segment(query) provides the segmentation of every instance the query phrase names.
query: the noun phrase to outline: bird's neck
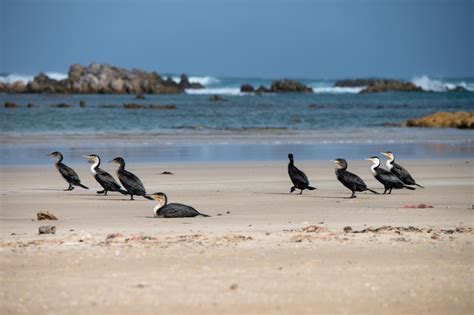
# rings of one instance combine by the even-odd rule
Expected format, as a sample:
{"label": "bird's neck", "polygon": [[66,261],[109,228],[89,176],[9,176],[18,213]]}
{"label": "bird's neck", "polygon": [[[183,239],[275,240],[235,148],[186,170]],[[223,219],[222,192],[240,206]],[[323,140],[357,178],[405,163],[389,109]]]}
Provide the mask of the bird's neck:
{"label": "bird's neck", "polygon": [[391,170],[393,168],[394,162],[395,161],[393,157],[392,159],[388,159],[386,163],[388,169]]}
{"label": "bird's neck", "polygon": [[154,213],[155,217],[158,217],[158,211],[167,204],[167,199],[166,197],[163,201],[163,199],[160,199],[159,198],[158,203],[154,208]]}
{"label": "bird's neck", "polygon": [[380,162],[378,163],[376,163],[371,166],[371,173],[375,176],[377,174],[377,170],[380,164]]}
{"label": "bird's neck", "polygon": [[100,164],[100,159],[98,159],[91,165],[90,170],[93,175],[96,175],[97,172],[96,171],[97,167],[98,168]]}
{"label": "bird's neck", "polygon": [[125,168],[125,163],[123,162],[124,163],[120,163],[119,166],[118,170],[121,171],[123,171]]}

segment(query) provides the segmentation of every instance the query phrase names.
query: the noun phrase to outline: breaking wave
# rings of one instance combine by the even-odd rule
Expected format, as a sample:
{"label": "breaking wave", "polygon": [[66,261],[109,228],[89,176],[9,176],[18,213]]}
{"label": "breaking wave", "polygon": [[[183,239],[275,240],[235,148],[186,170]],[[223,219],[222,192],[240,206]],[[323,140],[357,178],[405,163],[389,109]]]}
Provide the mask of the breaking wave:
{"label": "breaking wave", "polygon": [[470,91],[474,91],[474,83],[466,83],[465,81],[455,82],[457,83],[449,82],[445,82],[440,80],[432,79],[425,75],[416,77],[411,80],[412,83],[426,91],[441,92],[445,92],[449,90],[457,87],[461,87],[466,89]]}
{"label": "breaking wave", "polygon": [[[187,94],[202,95],[243,95],[245,94],[240,91],[240,88],[230,87],[224,87],[220,88],[214,88],[194,89],[187,89],[186,92]],[[190,82],[192,82],[191,79]]]}
{"label": "breaking wave", "polygon": [[[34,79],[35,75],[29,75],[13,73],[12,74],[4,75],[0,75],[0,82],[8,84],[18,81],[21,81],[26,84]],[[67,78],[69,76],[66,74],[55,72],[46,72],[48,73],[44,73],[50,78],[56,80],[62,80]]]}
{"label": "breaking wave", "polygon": [[[189,76],[188,78],[190,83],[199,83],[205,86],[219,83],[220,81],[219,79],[211,76]],[[181,82],[180,81],[180,77],[179,76],[175,76],[171,79],[177,83]]]}

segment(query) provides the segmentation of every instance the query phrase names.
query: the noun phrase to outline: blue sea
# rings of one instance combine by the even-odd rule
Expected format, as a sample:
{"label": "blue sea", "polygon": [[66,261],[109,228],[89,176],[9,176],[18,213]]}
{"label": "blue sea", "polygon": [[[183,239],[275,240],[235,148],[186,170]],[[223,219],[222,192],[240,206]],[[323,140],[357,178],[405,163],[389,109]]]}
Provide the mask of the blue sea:
{"label": "blue sea", "polygon": [[[272,79],[238,78],[222,78],[207,76],[190,76],[190,81],[203,83],[207,88],[199,90],[189,90],[179,95],[145,95],[145,99],[136,99],[134,95],[67,95],[25,94],[15,95],[0,93],[1,104],[7,101],[18,103],[19,107],[11,109],[0,107],[0,132],[2,164],[20,164],[43,163],[43,159],[34,158],[49,150],[60,149],[70,154],[72,161],[80,162],[80,155],[93,152],[111,155],[126,155],[138,162],[153,162],[159,150],[161,161],[190,162],[261,160],[279,160],[290,151],[300,151],[301,159],[322,159],[338,157],[359,158],[375,150],[396,148],[408,158],[472,158],[474,151],[472,143],[474,132],[470,130],[409,128],[399,126],[408,119],[420,117],[438,111],[474,111],[474,78],[434,79],[424,76],[408,79],[428,91],[420,93],[399,93],[357,94],[364,87],[348,88],[334,88],[334,80],[314,79],[300,79],[305,84],[313,87],[315,93],[251,95],[240,93],[240,84],[249,83],[257,87],[261,85],[270,86]],[[143,105],[173,105],[176,109],[124,109],[124,103],[137,103]],[[7,82],[19,79],[28,80],[29,76],[5,75],[0,77],[0,81]],[[445,92],[455,86],[462,86],[471,92]],[[210,96],[220,94],[225,101],[211,101]],[[60,103],[71,104],[71,108],[57,108],[51,106]],[[79,107],[79,101],[85,101],[86,107]],[[63,75],[53,74],[51,76],[60,79]]]}

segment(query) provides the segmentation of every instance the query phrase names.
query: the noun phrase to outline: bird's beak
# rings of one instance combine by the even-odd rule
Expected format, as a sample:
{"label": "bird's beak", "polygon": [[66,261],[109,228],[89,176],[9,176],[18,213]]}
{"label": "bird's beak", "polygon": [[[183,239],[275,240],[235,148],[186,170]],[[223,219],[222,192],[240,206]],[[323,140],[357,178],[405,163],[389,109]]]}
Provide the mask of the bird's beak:
{"label": "bird's beak", "polygon": [[333,160],[331,161],[337,164],[339,162],[335,160]]}
{"label": "bird's beak", "polygon": [[90,159],[90,156],[82,156],[85,158]]}
{"label": "bird's beak", "polygon": [[369,158],[365,158],[365,160],[371,161],[371,159]]}
{"label": "bird's beak", "polygon": [[384,152],[381,152],[382,155],[387,156],[388,156],[388,154]]}
{"label": "bird's beak", "polygon": [[115,160],[111,160],[109,161],[107,162],[109,163],[115,163]]}

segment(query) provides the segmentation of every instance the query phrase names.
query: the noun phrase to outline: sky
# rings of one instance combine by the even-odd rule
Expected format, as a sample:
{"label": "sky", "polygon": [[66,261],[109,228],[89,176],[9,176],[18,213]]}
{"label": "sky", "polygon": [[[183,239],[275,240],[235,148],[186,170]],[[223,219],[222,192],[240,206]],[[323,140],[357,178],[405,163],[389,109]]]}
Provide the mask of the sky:
{"label": "sky", "polygon": [[474,77],[474,0],[233,0],[117,1],[95,0],[0,0],[0,73],[34,74],[42,71],[67,73],[69,65],[76,63],[85,65],[91,62],[106,63],[127,68],[138,68],[161,73],[182,73],[231,77],[276,78],[280,77],[303,78],[351,78],[372,76],[402,78],[424,75],[441,78],[456,77]]}

